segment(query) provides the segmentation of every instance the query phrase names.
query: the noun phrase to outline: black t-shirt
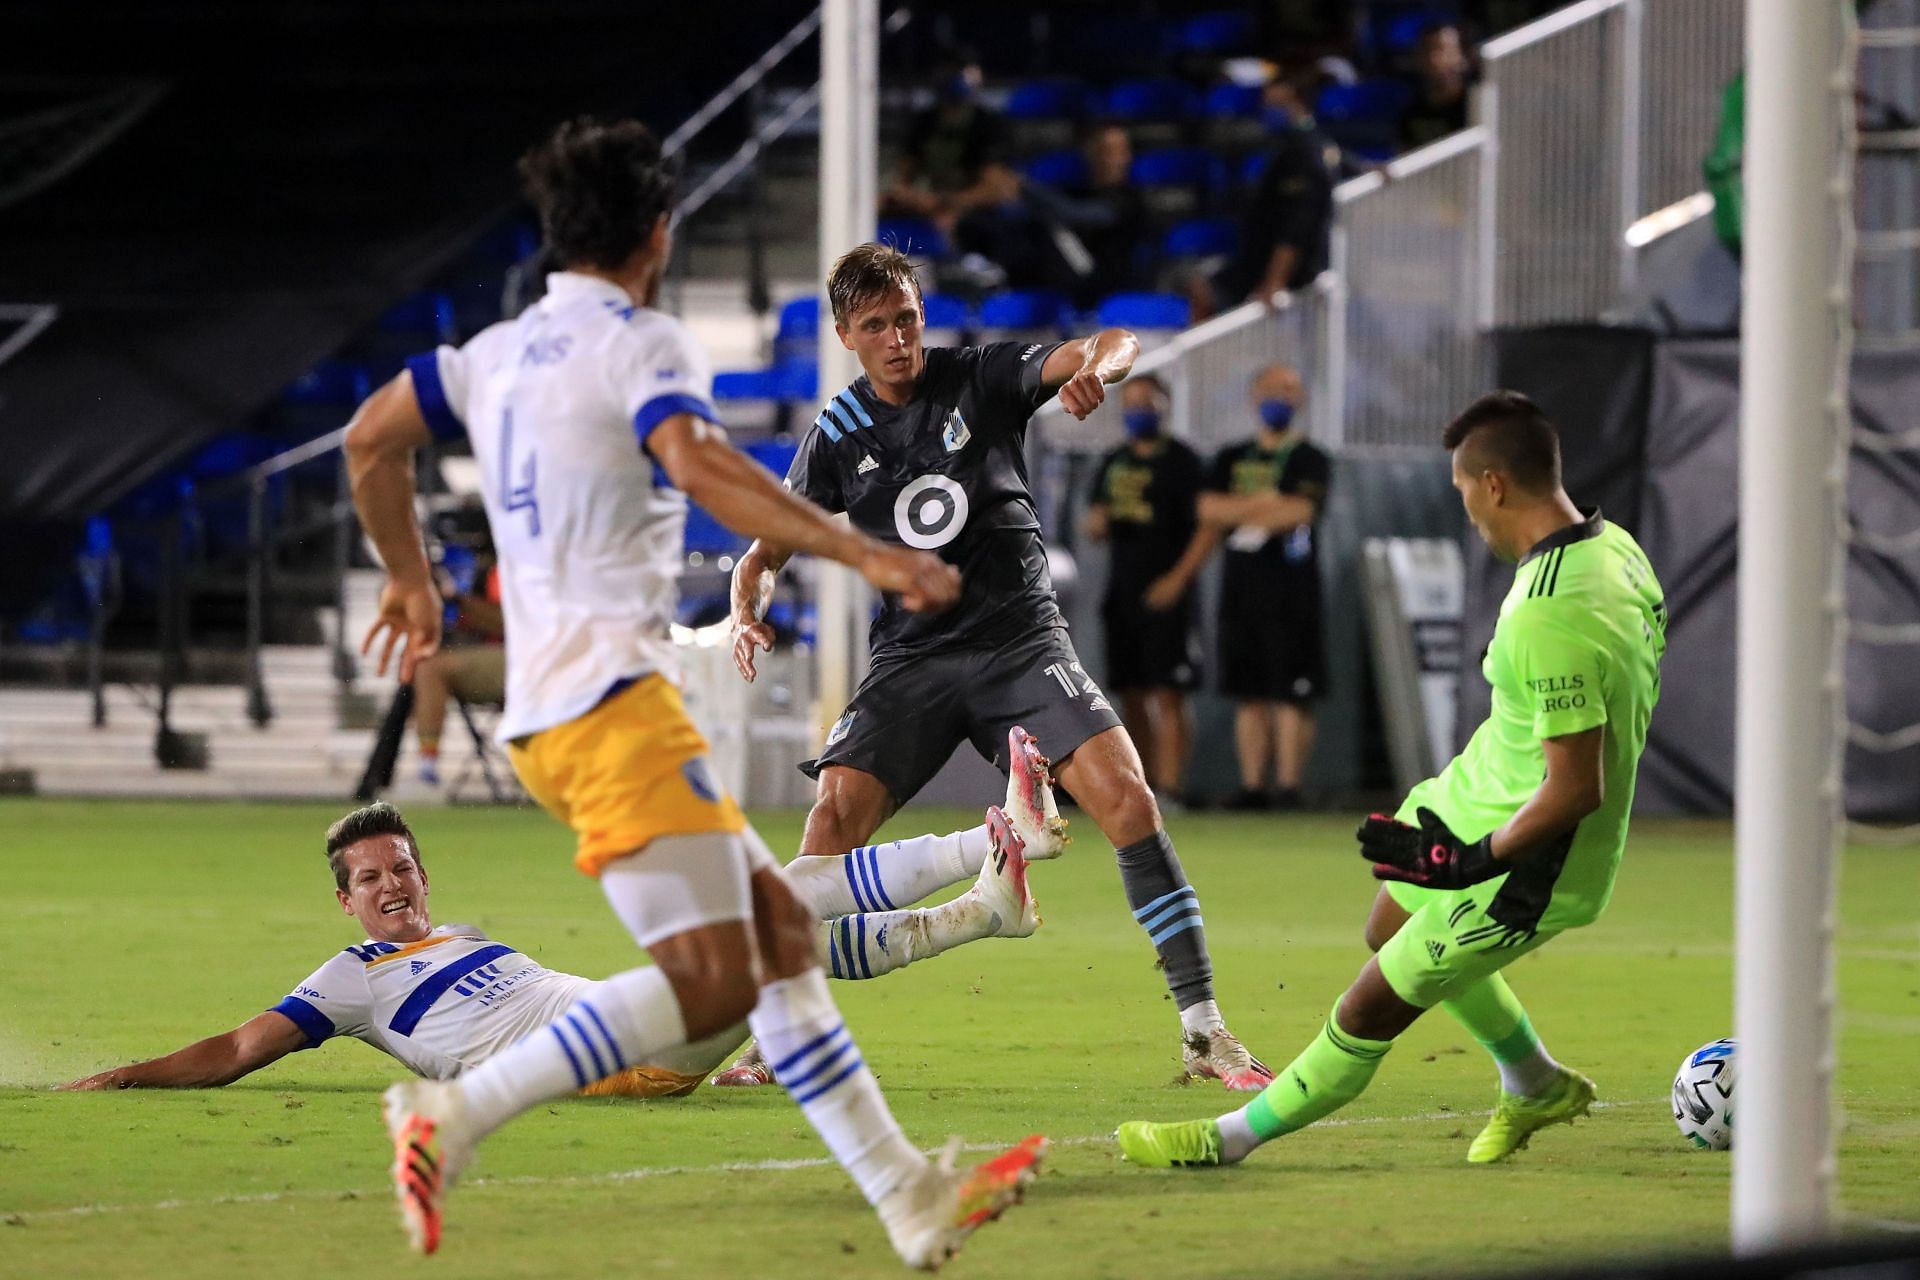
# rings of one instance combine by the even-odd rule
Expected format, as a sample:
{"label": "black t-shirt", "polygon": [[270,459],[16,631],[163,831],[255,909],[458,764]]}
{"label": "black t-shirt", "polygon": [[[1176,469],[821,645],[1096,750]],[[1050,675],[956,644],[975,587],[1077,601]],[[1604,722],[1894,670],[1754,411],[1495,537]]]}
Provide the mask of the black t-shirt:
{"label": "black t-shirt", "polygon": [[[1285,533],[1271,533],[1251,526],[1228,533],[1222,584],[1223,610],[1268,609],[1277,605],[1318,599],[1317,544],[1311,523]],[[1226,448],[1215,458],[1206,488],[1211,491],[1241,496],[1269,491],[1312,498],[1323,505],[1330,480],[1330,457],[1310,442],[1295,437],[1271,451],[1262,448],[1257,439]]]}
{"label": "black t-shirt", "polygon": [[1397,124],[1398,141],[1403,149],[1410,150],[1427,145],[1467,128],[1468,95],[1463,91],[1459,97],[1449,102],[1430,102],[1422,89],[1416,85],[1414,98],[1400,114]]}
{"label": "black t-shirt", "polygon": [[1027,474],[1023,445],[1029,416],[1053,394],[1041,382],[1041,368],[1058,343],[1002,342],[979,347],[926,349],[925,370],[912,401],[898,408],[879,400],[864,375],[834,398],[803,438],[787,477],[788,488],[831,512],[847,511],[855,528],[885,542],[935,551],[964,575],[961,600],[951,609],[938,615],[913,614],[887,593],[869,634],[875,658],[999,643],[1060,621]]}
{"label": "black t-shirt", "polygon": [[1198,455],[1183,442],[1162,437],[1148,456],[1140,457],[1129,443],[1106,455],[1096,475],[1088,501],[1107,510],[1111,563],[1105,598],[1111,603],[1137,602],[1149,585],[1177,564],[1195,531],[1197,498],[1202,486],[1204,468]]}
{"label": "black t-shirt", "polygon": [[1222,285],[1235,302],[1258,286],[1276,247],[1287,244],[1296,250],[1295,267],[1285,287],[1296,290],[1311,282],[1328,266],[1330,258],[1330,229],[1333,213],[1333,170],[1339,152],[1324,135],[1308,125],[1284,127],[1271,146],[1268,162],[1240,220],[1239,251],[1222,276]]}
{"label": "black t-shirt", "polygon": [[935,193],[946,194],[971,188],[985,165],[1002,161],[1005,144],[1005,129],[999,115],[974,103],[958,118],[949,117],[939,105],[920,113],[911,124],[906,151],[916,160],[916,181]]}

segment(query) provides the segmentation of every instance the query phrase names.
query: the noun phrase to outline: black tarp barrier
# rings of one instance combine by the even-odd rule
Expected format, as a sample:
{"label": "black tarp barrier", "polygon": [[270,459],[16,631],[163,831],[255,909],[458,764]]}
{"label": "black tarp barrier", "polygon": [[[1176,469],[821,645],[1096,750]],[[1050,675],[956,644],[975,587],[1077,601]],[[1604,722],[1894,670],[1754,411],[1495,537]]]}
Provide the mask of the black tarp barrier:
{"label": "black tarp barrier", "polygon": [[[1537,399],[1560,427],[1570,494],[1581,504],[1598,503],[1641,541],[1661,578],[1669,607],[1668,647],[1660,698],[1639,776],[1637,806],[1647,813],[1728,813],[1733,802],[1739,442],[1737,339],[1684,339],[1656,342],[1641,332],[1572,326],[1497,335],[1497,381]],[[1851,450],[1848,502],[1851,523],[1893,546],[1852,547],[1847,558],[1847,614],[1857,624],[1920,625],[1920,451],[1856,447]],[[1920,723],[1920,645],[1879,643],[1861,627],[1850,639],[1845,660],[1849,719],[1872,734],[1894,735]],[[1850,370],[1854,426],[1871,439],[1891,440],[1920,426],[1920,356],[1898,352],[1859,352]],[[1846,752],[1847,809],[1855,819],[1888,821],[1920,818],[1920,743],[1896,751],[1855,739]],[[1469,532],[1466,618],[1471,654],[1482,652],[1512,575]],[[1461,689],[1462,735],[1484,718],[1488,696],[1485,681],[1468,678]]]}
{"label": "black tarp barrier", "polygon": [[[54,323],[0,367],[0,521],[80,517],[98,511],[214,434],[234,431],[309,368],[430,278],[517,200],[514,158],[564,116],[635,111],[665,134],[808,10],[806,0],[742,5],[719,24],[700,7],[558,0],[536,5],[461,5],[424,0],[298,6],[190,0],[143,6],[92,0],[19,0],[0,11],[0,77],[19,88],[0,95],[0,123],[116,83],[162,86],[158,102],[97,154],[41,190],[0,209],[0,304],[57,304]],[[662,66],[654,50],[700,48],[701,56]]]}

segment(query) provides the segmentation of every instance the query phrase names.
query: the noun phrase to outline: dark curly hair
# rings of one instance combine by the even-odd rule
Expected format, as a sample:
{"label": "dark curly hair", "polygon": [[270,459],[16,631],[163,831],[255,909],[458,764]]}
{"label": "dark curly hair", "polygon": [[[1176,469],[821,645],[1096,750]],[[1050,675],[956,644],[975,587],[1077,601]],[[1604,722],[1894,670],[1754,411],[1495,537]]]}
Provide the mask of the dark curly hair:
{"label": "dark curly hair", "polygon": [[645,125],[633,120],[609,121],[582,115],[559,125],[550,137],[526,153],[518,163],[526,194],[537,211],[548,251],[561,267],[585,266],[608,271],[621,266],[645,242],[658,218],[672,210],[674,179],[669,165],[662,159],[659,140]]}

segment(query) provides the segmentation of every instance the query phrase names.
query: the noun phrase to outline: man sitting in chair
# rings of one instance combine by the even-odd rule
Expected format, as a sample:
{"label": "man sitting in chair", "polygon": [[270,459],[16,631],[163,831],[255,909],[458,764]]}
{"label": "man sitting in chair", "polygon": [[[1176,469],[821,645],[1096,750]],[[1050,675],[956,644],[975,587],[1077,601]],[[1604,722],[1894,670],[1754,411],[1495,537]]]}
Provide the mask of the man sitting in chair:
{"label": "man sitting in chair", "polygon": [[415,667],[413,720],[420,760],[419,781],[436,788],[442,782],[439,767],[440,742],[451,699],[498,706],[505,697],[504,621],[499,596],[499,576],[490,550],[476,551],[449,540],[436,572],[447,612],[443,647]]}

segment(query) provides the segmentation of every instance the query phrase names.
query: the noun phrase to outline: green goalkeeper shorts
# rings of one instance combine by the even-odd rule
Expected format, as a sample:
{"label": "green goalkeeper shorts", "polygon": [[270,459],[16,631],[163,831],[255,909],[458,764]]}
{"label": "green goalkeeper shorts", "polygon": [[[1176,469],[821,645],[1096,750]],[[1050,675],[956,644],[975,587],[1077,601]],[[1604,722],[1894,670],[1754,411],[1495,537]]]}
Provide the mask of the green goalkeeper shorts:
{"label": "green goalkeeper shorts", "polygon": [[1433,1007],[1545,943],[1556,933],[1512,928],[1490,918],[1485,911],[1498,886],[1486,883],[1458,890],[1436,890],[1395,882],[1387,886],[1394,899],[1411,917],[1377,954],[1380,970],[1397,995],[1414,1006],[1425,1009]]}

